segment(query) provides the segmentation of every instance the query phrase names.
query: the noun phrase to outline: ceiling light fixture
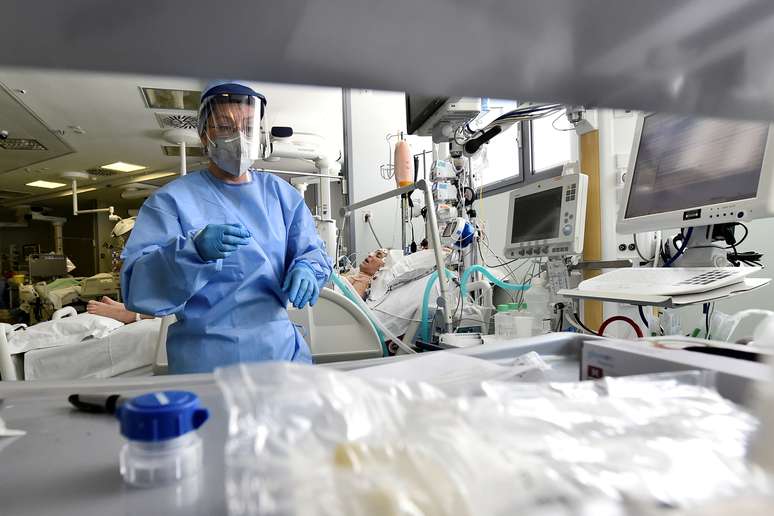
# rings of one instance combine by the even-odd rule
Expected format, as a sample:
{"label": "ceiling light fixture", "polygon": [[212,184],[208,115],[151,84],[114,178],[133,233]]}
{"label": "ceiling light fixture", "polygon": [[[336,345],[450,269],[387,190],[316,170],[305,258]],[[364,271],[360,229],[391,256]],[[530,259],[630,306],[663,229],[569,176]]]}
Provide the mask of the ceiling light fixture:
{"label": "ceiling light fixture", "polygon": [[185,90],[158,88],[141,87],[142,94],[148,108],[155,109],[168,109],[189,110],[194,111],[198,110],[201,92],[194,90]]}
{"label": "ceiling light fixture", "polygon": [[146,168],[145,166],[137,165],[129,163],[121,162],[117,162],[102,166],[100,168],[104,169],[117,171],[122,172],[132,172],[142,170]]}
{"label": "ceiling light fixture", "polygon": [[141,182],[150,181],[154,180],[178,175],[178,173],[174,172],[160,172],[156,173],[153,173],[133,178],[137,182]]}
{"label": "ceiling light fixture", "polygon": [[42,180],[38,180],[33,182],[27,183],[26,186],[50,189],[59,188],[67,185],[63,183],[53,182]]}

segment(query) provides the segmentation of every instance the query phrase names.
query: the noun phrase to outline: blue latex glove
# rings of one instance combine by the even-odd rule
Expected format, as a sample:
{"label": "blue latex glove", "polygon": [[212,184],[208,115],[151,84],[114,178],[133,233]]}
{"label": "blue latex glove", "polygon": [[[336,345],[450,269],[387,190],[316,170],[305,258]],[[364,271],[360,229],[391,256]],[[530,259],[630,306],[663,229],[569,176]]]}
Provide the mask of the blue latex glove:
{"label": "blue latex glove", "polygon": [[314,306],[319,296],[319,288],[316,276],[308,266],[302,264],[298,264],[288,273],[283,286],[283,290],[288,296],[289,301],[297,308],[302,309],[308,304]]}
{"label": "blue latex glove", "polygon": [[209,224],[194,237],[194,244],[199,255],[204,261],[212,261],[224,258],[228,256],[237,250],[239,246],[247,245],[251,234],[240,224]]}

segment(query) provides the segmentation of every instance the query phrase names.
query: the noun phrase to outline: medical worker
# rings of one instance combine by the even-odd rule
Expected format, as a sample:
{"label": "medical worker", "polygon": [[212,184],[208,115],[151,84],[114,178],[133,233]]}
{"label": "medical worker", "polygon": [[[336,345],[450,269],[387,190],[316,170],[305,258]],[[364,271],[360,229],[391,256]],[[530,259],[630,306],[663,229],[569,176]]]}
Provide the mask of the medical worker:
{"label": "medical worker", "polygon": [[201,97],[198,132],[209,159],[208,169],[189,173],[160,188],[143,205],[123,254],[121,281],[127,308],[136,312],[160,316],[175,314],[178,321],[169,328],[167,343],[169,370],[173,373],[208,372],[219,366],[248,361],[280,360],[311,362],[308,346],[287,316],[286,305],[288,301],[298,308],[314,305],[331,272],[331,263],[302,197],[291,185],[275,176],[250,170],[253,160],[260,157],[262,127],[266,98],[241,82],[218,82],[207,87]]}

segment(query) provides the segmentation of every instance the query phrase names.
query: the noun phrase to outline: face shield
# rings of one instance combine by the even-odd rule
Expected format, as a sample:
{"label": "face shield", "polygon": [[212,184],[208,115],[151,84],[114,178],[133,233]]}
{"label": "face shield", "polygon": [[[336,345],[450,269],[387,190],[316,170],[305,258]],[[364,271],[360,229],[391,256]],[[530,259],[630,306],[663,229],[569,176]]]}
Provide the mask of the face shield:
{"label": "face shield", "polygon": [[[199,113],[199,133],[205,144],[208,156],[223,170],[235,176],[243,175],[256,159],[262,159],[267,148],[265,144],[266,135],[264,111],[266,102],[264,98],[246,88],[231,84],[225,84],[209,90],[201,103]],[[234,93],[242,88],[250,93]]]}

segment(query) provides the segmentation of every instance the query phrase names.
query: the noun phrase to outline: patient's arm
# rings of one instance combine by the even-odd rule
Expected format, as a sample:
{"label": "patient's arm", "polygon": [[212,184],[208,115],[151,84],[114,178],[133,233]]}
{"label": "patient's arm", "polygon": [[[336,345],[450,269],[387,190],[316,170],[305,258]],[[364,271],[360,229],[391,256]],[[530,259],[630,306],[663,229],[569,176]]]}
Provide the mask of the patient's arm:
{"label": "patient's arm", "polygon": [[[107,297],[103,297],[100,301],[92,300],[89,301],[86,308],[88,313],[111,318],[127,324],[137,321],[137,313],[130,311],[125,308],[124,304],[113,300]],[[140,318],[145,319],[149,319],[153,317],[141,313]]]}

